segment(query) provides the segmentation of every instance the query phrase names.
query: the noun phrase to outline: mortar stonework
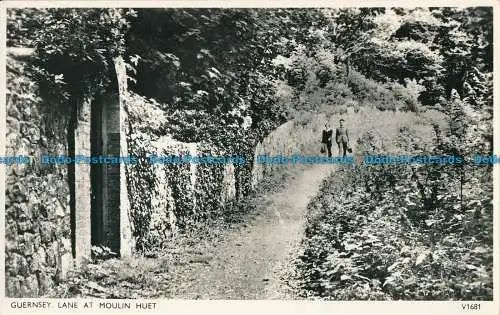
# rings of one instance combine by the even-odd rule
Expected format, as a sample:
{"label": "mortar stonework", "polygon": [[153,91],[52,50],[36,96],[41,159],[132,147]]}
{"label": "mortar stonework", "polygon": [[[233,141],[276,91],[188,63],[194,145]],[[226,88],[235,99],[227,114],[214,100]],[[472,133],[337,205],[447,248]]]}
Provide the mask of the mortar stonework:
{"label": "mortar stonework", "polygon": [[15,50],[9,50],[7,61],[7,94],[6,155],[24,155],[32,157],[30,164],[11,165],[5,167],[6,180],[5,193],[5,275],[6,297],[32,297],[46,294],[60,281],[64,278],[71,261],[70,199],[67,165],[44,165],[39,162],[41,154],[54,155],[68,155],[68,117],[56,101],[42,100],[37,86],[26,73],[26,63],[20,59]]}

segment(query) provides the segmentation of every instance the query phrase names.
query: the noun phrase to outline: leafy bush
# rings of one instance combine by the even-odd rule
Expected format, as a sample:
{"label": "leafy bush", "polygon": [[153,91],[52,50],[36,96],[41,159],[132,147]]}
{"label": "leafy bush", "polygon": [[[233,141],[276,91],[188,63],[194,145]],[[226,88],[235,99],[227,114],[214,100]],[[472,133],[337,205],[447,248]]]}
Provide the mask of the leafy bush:
{"label": "leafy bush", "polygon": [[405,80],[405,85],[397,84],[399,83],[395,82],[389,87],[394,93],[395,100],[399,102],[403,102],[404,106],[403,106],[402,110],[417,112],[417,114],[420,110],[420,104],[419,99],[421,92],[425,91],[424,87],[418,83],[417,83],[415,79],[411,80],[407,78]]}
{"label": "leafy bush", "polygon": [[[358,165],[353,168],[345,168],[325,181],[318,195],[310,202],[306,236],[301,246],[301,254],[295,261],[297,272],[290,283],[294,285],[299,295],[341,300],[491,300],[493,291],[492,280],[493,247],[492,238],[492,166],[453,165]],[[403,127],[396,139],[384,139],[372,132],[365,133],[359,138],[356,150],[360,155],[371,154],[428,154],[432,155],[451,154],[447,149],[461,147],[455,138],[453,128],[434,142],[436,146],[430,152],[421,144],[426,141],[408,127]],[[471,136],[478,136],[465,131],[464,140]],[[449,147],[441,143],[452,140],[453,145]],[[469,117],[461,112],[457,117]]]}

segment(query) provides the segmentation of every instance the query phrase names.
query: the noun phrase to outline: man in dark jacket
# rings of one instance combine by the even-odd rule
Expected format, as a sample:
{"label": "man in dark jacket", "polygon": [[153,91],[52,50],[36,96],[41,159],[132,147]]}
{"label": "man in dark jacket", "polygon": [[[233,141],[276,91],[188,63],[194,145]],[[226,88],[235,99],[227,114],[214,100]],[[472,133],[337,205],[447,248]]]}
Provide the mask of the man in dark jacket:
{"label": "man in dark jacket", "polygon": [[340,124],[338,128],[336,130],[336,142],[338,145],[339,151],[339,155],[341,155],[345,157],[347,152],[349,140],[348,130],[347,129],[344,125],[344,119],[340,119]]}
{"label": "man in dark jacket", "polygon": [[325,128],[322,133],[322,144],[327,147],[326,148],[328,152],[328,157],[331,157],[332,155],[331,149],[332,147],[332,138],[333,132],[328,123],[326,125],[325,123]]}

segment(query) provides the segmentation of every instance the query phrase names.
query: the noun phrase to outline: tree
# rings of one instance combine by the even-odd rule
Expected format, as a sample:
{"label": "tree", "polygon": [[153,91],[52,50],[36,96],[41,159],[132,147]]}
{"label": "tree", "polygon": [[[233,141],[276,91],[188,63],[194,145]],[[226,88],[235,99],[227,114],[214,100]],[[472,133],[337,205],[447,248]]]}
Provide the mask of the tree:
{"label": "tree", "polygon": [[38,77],[42,86],[48,86],[45,90],[50,92],[55,90],[61,99],[76,98],[88,93],[93,94],[89,90],[97,90],[105,88],[115,76],[112,59],[125,51],[124,35],[129,25],[127,18],[134,15],[134,10],[116,9],[60,9],[49,8],[45,9],[9,9],[9,44],[28,45],[36,49],[36,58],[34,70]]}

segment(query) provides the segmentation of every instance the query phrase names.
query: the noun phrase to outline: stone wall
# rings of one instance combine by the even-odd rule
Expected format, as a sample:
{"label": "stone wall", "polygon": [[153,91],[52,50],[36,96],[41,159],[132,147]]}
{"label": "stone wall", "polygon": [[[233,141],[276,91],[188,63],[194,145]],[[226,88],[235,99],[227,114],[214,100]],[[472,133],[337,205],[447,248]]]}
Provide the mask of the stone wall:
{"label": "stone wall", "polygon": [[301,133],[300,129],[293,125],[293,121],[290,121],[280,126],[272,132],[262,141],[257,144],[254,150],[254,160],[252,168],[252,174],[251,185],[252,189],[256,189],[258,185],[263,179],[267,175],[277,169],[282,168],[287,166],[276,164],[269,164],[257,163],[257,157],[260,155],[266,155],[273,156],[280,155],[289,156],[296,153],[299,154],[304,154],[304,147],[301,143],[297,141],[297,133]]}
{"label": "stone wall", "polygon": [[255,189],[267,173],[284,166],[276,165],[263,165],[254,162],[256,156],[263,153],[276,154],[288,154],[304,152],[302,145],[298,147],[294,138],[298,128],[292,123],[286,123],[273,132],[254,148],[249,150],[253,156],[249,163],[244,165],[227,164],[223,165],[199,165],[186,163],[176,164],[149,164],[147,157],[153,155],[164,157],[189,154],[193,156],[200,155],[225,156],[225,152],[206,143],[185,143],[174,139],[174,135],[160,136],[164,131],[161,126],[169,125],[168,118],[161,109],[161,104],[128,91],[122,91],[124,100],[126,99],[130,128],[128,139],[129,155],[139,157],[140,163],[128,166],[127,176],[131,209],[131,220],[133,224],[133,233],[139,251],[153,251],[165,244],[181,230],[192,224],[196,224],[212,217],[219,216],[232,201],[243,198]]}
{"label": "stone wall", "polygon": [[67,136],[68,116],[61,104],[56,101],[42,100],[38,87],[30,77],[24,59],[29,59],[29,50],[9,50],[7,61],[7,96],[6,155],[23,155],[36,157],[31,163],[24,165],[14,165],[6,166],[5,225],[6,233],[5,256],[6,295],[10,297],[26,297],[42,295],[49,291],[57,282],[64,278],[71,264],[72,254],[70,220],[70,195],[68,181],[68,165],[43,165],[39,163],[39,156],[43,154],[54,155],[66,155],[68,151],[68,140]]}
{"label": "stone wall", "polygon": [[145,159],[153,154],[159,157],[176,156],[189,154],[193,156],[207,154],[217,155],[213,150],[209,151],[208,146],[201,143],[185,143],[175,140],[169,136],[163,136],[152,140],[140,137],[136,138],[143,147],[143,151],[133,150],[139,145],[136,141],[130,144],[131,150],[130,154],[141,158],[141,163],[129,166],[129,192],[131,204],[131,214],[135,235],[139,250],[149,251],[163,246],[181,230],[192,224],[205,220],[210,217],[218,214],[228,202],[235,198],[236,192],[236,182],[234,168],[232,164],[220,165],[199,165],[191,163],[168,164],[160,163],[150,163]]}
{"label": "stone wall", "polygon": [[186,143],[176,140],[170,135],[162,136],[155,134],[167,123],[163,113],[159,108],[159,104],[125,90],[124,95],[127,105],[130,122],[130,133],[128,139],[129,155],[140,158],[140,163],[128,166],[127,176],[129,191],[129,198],[131,205],[131,220],[133,224],[133,232],[139,251],[150,251],[163,246],[180,231],[192,224],[205,220],[212,216],[218,215],[227,204],[236,197],[238,178],[236,174],[236,168],[232,165],[205,165],[189,163],[167,164],[158,163],[152,164],[148,162],[147,157],[153,155],[160,157],[187,155],[195,156],[204,155],[220,156],[225,154],[206,143]]}
{"label": "stone wall", "polygon": [[[103,155],[114,156],[128,156],[126,136],[128,123],[123,100],[119,98],[119,87],[126,88],[123,83],[111,88],[103,95],[88,96],[81,100],[64,101],[51,98],[38,84],[31,71],[30,65],[34,56],[32,50],[21,48],[8,48],[7,79],[6,156],[27,156],[31,158],[30,163],[6,166],[6,190],[5,194],[6,224],[6,292],[8,297],[33,297],[47,294],[59,282],[64,279],[71,267],[79,265],[91,256],[93,227],[99,226],[103,232],[97,240],[100,245],[108,246],[123,257],[131,254],[134,246],[129,217],[129,206],[124,164],[103,166],[103,181],[98,185],[92,185],[92,166],[87,163],[65,164],[41,164],[41,156],[89,156],[93,154],[91,142],[98,142]],[[106,140],[102,143],[92,139],[92,125],[97,123],[92,113],[100,107],[106,121],[99,129]],[[92,205],[93,190],[103,191],[102,207],[97,218],[91,219],[95,209]],[[116,60],[117,75],[124,72],[123,60]]]}

